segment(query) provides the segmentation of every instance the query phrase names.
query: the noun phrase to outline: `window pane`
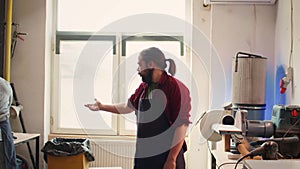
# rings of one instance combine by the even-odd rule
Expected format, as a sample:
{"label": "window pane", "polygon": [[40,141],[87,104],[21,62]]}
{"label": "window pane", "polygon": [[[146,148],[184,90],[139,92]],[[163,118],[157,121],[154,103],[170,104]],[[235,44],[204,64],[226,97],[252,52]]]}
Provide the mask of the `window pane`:
{"label": "window pane", "polygon": [[[78,61],[80,55],[85,48],[87,41],[62,41],[60,47],[61,49],[61,53],[59,57],[60,83],[60,100],[59,123],[59,128],[88,129],[98,129],[111,130],[113,126],[112,125],[112,115],[107,113],[89,113],[89,119],[92,125],[82,124],[77,114],[74,103],[73,84],[75,68]],[[95,80],[93,85],[95,94],[94,92],[95,97],[104,102],[111,102],[112,98],[112,82],[113,84],[112,75],[113,59],[112,50],[111,50],[98,65],[98,69],[95,76]],[[111,46],[113,42],[91,42],[101,46]],[[87,51],[93,53],[97,51]],[[89,73],[94,73],[92,72],[86,72]],[[87,103],[82,103],[83,105]]]}
{"label": "window pane", "polygon": [[[179,68],[177,62],[183,58],[185,58],[184,56],[180,56],[180,44],[179,42],[167,41],[146,41],[144,42],[130,41],[126,43],[126,71],[125,77],[126,75],[126,80],[125,84],[127,84],[126,95],[128,99],[142,81],[141,82],[141,77],[138,75],[136,70],[138,66],[137,64],[138,56],[139,52],[143,50],[144,49],[151,47],[157,47],[163,51],[165,55],[166,58],[171,58],[175,60],[177,67],[178,68]],[[125,115],[125,130],[136,130],[136,118],[134,114],[129,114],[131,115]],[[135,73],[129,73],[127,72],[132,72],[135,71]]]}
{"label": "window pane", "polygon": [[165,14],[177,17],[184,20],[185,18],[185,0],[153,0],[149,1],[133,0],[125,0],[127,1],[119,0],[58,0],[58,31],[98,31],[105,26],[113,22],[125,17],[137,14],[152,13],[156,13]]}
{"label": "window pane", "polygon": [[[124,1],[118,0],[112,0],[108,1],[100,0],[57,0],[57,31],[76,32],[96,32],[109,25],[121,19],[139,14],[162,14],[179,18],[185,21],[185,1],[179,0],[166,0],[162,1],[158,0],[147,1],[135,0],[128,0]],[[180,42],[159,42],[155,41],[147,42],[135,42],[127,41],[126,53],[127,57],[119,56],[122,48],[119,43],[116,43],[116,55],[114,59],[111,50],[98,67],[94,79],[94,96],[102,102],[108,104],[116,101],[124,102],[134,91],[141,81],[141,79],[136,71],[137,65],[137,55],[140,50],[152,46],[157,46],[167,52],[167,57],[175,56],[183,60],[184,56],[180,56]],[[112,130],[116,131],[117,128],[122,133],[124,125],[127,130],[135,129],[136,125],[134,112],[126,116],[127,121],[118,125],[117,117],[106,112],[100,112],[93,113],[89,124],[82,124],[79,118],[83,119],[84,117],[79,117],[76,113],[76,109],[74,105],[74,101],[73,87],[74,79],[78,80],[74,75],[76,64],[80,55],[86,44],[86,41],[64,41],[60,43],[59,74],[58,82],[60,86],[59,97],[59,101],[58,124],[57,128],[64,130],[64,128],[77,129],[83,128],[88,129]],[[131,23],[128,29],[124,26],[118,26],[117,29],[107,29],[107,34],[117,34],[120,39],[125,31],[127,34],[140,32],[139,27]],[[160,32],[172,34],[184,34],[184,25],[180,22],[173,22],[178,25],[166,29],[162,28],[152,30],[149,32]],[[135,55],[134,63],[127,63],[127,58]],[[107,45],[112,46],[111,42],[97,42],[100,46]],[[124,59],[126,67],[121,66]],[[128,73],[129,69],[132,73]],[[76,35],[71,38],[76,38]],[[92,113],[86,112],[90,115]]]}

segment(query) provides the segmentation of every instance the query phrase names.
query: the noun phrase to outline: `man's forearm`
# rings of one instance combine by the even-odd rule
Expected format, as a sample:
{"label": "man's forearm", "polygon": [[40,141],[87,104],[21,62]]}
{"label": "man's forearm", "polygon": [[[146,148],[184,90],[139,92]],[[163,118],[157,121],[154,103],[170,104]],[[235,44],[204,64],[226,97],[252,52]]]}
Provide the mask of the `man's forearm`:
{"label": "man's forearm", "polygon": [[175,162],[179,153],[182,148],[182,144],[183,145],[186,132],[187,128],[187,125],[184,124],[180,126],[175,130],[173,141],[173,145],[172,143],[173,147],[170,150],[168,157],[169,160],[175,160]]}
{"label": "man's forearm", "polygon": [[126,114],[132,112],[133,110],[126,105],[128,104],[123,103],[123,104],[107,105],[102,104],[100,108],[100,110],[106,111],[116,114]]}

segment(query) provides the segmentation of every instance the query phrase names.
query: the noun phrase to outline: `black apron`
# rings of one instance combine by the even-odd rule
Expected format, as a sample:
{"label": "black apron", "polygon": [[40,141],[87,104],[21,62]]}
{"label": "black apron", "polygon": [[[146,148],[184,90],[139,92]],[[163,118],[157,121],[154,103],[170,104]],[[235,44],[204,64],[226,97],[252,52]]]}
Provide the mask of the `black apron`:
{"label": "black apron", "polygon": [[[163,98],[158,95],[153,94],[154,97],[151,99],[140,98],[138,111],[136,112],[137,118],[137,135],[136,152],[134,162],[134,169],[162,169],[168,156],[170,148],[172,144],[174,133],[171,128],[165,113],[163,108],[165,108]],[[177,157],[176,164],[176,169],[185,169],[185,163],[183,155],[183,150],[181,150]]]}

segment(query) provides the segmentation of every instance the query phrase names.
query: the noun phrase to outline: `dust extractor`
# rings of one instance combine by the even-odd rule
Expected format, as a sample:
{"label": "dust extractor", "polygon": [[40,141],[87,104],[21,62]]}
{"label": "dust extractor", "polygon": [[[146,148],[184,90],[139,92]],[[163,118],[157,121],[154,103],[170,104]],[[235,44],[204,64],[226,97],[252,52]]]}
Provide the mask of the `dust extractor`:
{"label": "dust extractor", "polygon": [[264,120],[266,104],[265,103],[265,97],[266,75],[266,68],[267,58],[255,54],[240,52],[239,51],[233,61],[232,72],[232,101],[233,109],[236,110],[240,109],[248,111],[247,120]]}

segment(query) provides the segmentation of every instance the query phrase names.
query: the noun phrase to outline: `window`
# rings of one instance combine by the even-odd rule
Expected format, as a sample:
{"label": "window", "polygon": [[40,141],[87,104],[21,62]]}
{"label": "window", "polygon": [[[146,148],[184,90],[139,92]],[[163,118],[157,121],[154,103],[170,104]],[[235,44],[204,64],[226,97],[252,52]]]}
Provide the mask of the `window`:
{"label": "window", "polygon": [[[56,47],[53,65],[53,75],[54,79],[53,86],[54,91],[52,95],[53,106],[52,107],[53,112],[52,117],[53,123],[51,132],[56,133],[90,134],[105,135],[134,135],[136,129],[134,113],[126,115],[116,115],[106,112],[91,112],[82,105],[94,102],[93,98],[97,98],[104,103],[111,103],[126,102],[128,97],[131,95],[141,82],[136,70],[138,52],[148,47],[156,46],[163,50],[167,58],[173,58],[176,63],[185,64],[187,58],[183,41],[184,37],[184,29],[177,29],[185,26],[183,25],[170,29],[164,30],[164,28],[158,29],[154,26],[152,32],[144,31],[138,25],[143,23],[130,21],[137,16],[145,14],[149,17],[152,13],[154,18],[159,15],[176,18],[180,20],[185,18],[185,1],[178,0],[152,1],[131,0],[126,2],[118,0],[107,1],[95,0],[57,0],[57,14]],[[121,21],[131,23],[130,28],[123,26],[115,28],[114,24],[118,25]],[[178,75],[180,79],[185,79],[185,75]],[[168,4],[174,4],[173,8]]]}

